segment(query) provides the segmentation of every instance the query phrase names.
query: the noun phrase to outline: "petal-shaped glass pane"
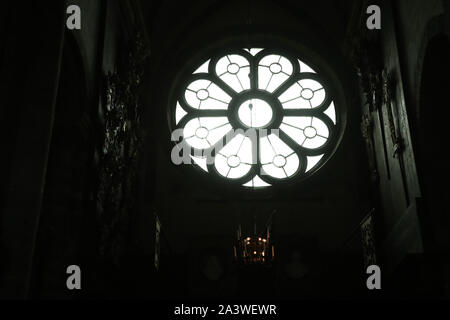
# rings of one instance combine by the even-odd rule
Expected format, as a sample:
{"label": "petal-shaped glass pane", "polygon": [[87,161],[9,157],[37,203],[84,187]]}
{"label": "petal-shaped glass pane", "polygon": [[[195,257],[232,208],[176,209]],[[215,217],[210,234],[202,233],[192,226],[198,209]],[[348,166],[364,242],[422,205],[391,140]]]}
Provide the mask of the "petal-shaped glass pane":
{"label": "petal-shaped glass pane", "polygon": [[185,93],[185,97],[187,102],[192,108],[199,109],[227,109],[228,105],[232,98],[224,91],[211,81],[202,79],[194,81],[187,86]]}
{"label": "petal-shaped glass pane", "polygon": [[262,174],[267,174],[273,177],[282,179],[291,176],[296,173],[299,167],[299,158],[291,148],[287,145],[275,134],[271,134],[268,136],[260,138],[260,160],[262,164]]}
{"label": "petal-shaped glass pane", "polygon": [[300,145],[312,149],[317,148],[321,146],[325,143],[329,136],[329,130],[325,123],[321,120],[315,117],[284,117],[280,129],[288,135],[295,141]]}
{"label": "petal-shaped glass pane", "polygon": [[275,91],[279,86],[289,78],[293,71],[293,67],[290,61],[286,58],[279,55],[269,55],[260,60],[258,67],[258,88],[271,92]]}
{"label": "petal-shaped glass pane", "polygon": [[232,128],[228,121],[228,118],[224,117],[201,117],[190,120],[185,126],[183,131],[183,135],[188,144],[195,148],[199,149],[203,149],[208,148],[215,144],[218,140],[224,137],[226,133],[230,131]]}
{"label": "petal-shaped glass pane", "polygon": [[241,134],[238,134],[227,143],[218,153],[215,158],[215,165],[216,169],[222,176],[233,179],[242,177],[250,171],[253,156],[252,155],[252,144],[250,139]]}
{"label": "petal-shaped glass pane", "polygon": [[318,107],[325,99],[325,89],[320,83],[315,80],[309,79],[302,79],[291,86],[284,92],[279,96],[279,99],[285,109],[306,109]]}
{"label": "petal-shaped glass pane", "polygon": [[311,123],[311,125],[304,128],[303,132],[307,139],[303,142],[302,146],[306,148],[313,149],[318,148],[325,144],[329,136],[329,132],[328,128],[323,121],[317,118],[313,117]]}
{"label": "petal-shaped glass pane", "polygon": [[235,91],[239,92],[250,89],[250,77],[249,79],[250,66],[248,61],[245,57],[238,55],[232,54],[234,55],[228,55],[219,59],[216,65],[216,73],[219,77],[222,80]]}

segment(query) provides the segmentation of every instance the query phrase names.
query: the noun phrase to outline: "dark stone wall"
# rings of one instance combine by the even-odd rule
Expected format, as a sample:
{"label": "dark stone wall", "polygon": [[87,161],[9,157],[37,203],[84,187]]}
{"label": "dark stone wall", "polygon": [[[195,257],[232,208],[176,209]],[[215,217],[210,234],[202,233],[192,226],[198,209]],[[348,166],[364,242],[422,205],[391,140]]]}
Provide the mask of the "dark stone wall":
{"label": "dark stone wall", "polygon": [[104,22],[102,1],[81,1],[73,3],[81,8],[81,30],[69,30],[65,28],[65,37],[61,62],[58,92],[54,115],[53,133],[50,143],[42,207],[34,256],[31,297],[36,298],[75,298],[79,292],[66,290],[66,268],[70,265],[79,265],[84,272],[84,279],[91,273],[88,261],[95,257],[96,237],[95,213],[92,202],[95,179],[93,179],[93,153],[99,141],[98,115],[99,75],[103,37],[102,32]]}
{"label": "dark stone wall", "polygon": [[[447,74],[448,64],[444,57],[448,47],[445,43],[433,41],[439,33],[443,40],[447,29],[447,1],[394,1],[386,0],[377,2],[381,10],[381,30],[355,30],[357,52],[363,52],[362,58],[356,54],[356,64],[361,81],[363,111],[365,119],[366,140],[370,165],[374,170],[373,181],[377,188],[374,199],[376,207],[375,216],[377,259],[386,277],[385,296],[394,297],[442,297],[448,295],[448,254],[448,230],[448,210],[446,206],[447,193],[442,187],[445,183],[443,177],[448,176],[448,171],[438,159],[447,159],[447,151],[441,149],[448,136],[444,129],[445,125],[439,114],[445,109],[444,94],[448,89],[448,80],[439,73]],[[434,55],[430,58],[429,44],[434,44]],[[365,24],[366,14],[362,11],[361,22]],[[441,241],[440,247],[434,239]]]}
{"label": "dark stone wall", "polygon": [[39,1],[33,1],[25,6],[15,3],[9,3],[9,9],[7,13],[10,18],[7,31],[2,39],[3,54],[1,63],[2,73],[0,92],[2,96],[1,141],[3,147],[1,172],[2,200],[0,227],[0,237],[2,261],[0,276],[0,297],[22,298],[28,295],[36,233],[38,226],[45,181],[45,175],[53,123],[53,117],[56,99],[63,39],[63,29],[64,9],[63,2],[56,3],[43,7]]}
{"label": "dark stone wall", "polygon": [[[125,18],[129,11],[128,3],[120,6],[118,1],[78,1],[82,15],[82,30],[66,31],[58,97],[55,114],[54,133],[51,143],[42,211],[42,218],[40,222],[35,255],[32,298],[71,298],[115,295],[132,273],[123,273],[122,257],[128,249],[128,220],[132,213],[117,212],[112,208],[107,208],[107,202],[123,203],[130,200],[122,197],[125,181],[117,181],[112,187],[113,192],[103,199],[100,194],[103,186],[102,173],[114,174],[123,170],[122,165],[127,169],[130,164],[104,162],[104,154],[107,150],[106,142],[113,132],[107,130],[111,122],[122,130],[128,119],[115,118],[107,112],[106,97],[111,74],[120,81],[115,83],[118,94],[124,94],[133,78],[128,78],[131,67],[129,54],[134,48],[135,25]],[[83,291],[67,291],[65,269],[72,264],[80,266],[83,274]],[[127,141],[118,140],[110,147],[119,152],[110,156],[119,158],[128,150]],[[126,108],[134,108],[132,100],[122,100],[124,96],[113,96],[119,103],[124,103]],[[122,249],[119,257],[104,249],[120,245]],[[109,220],[116,221],[119,227],[109,228]],[[119,174],[117,178],[127,180],[127,176]],[[130,99],[136,93],[129,92]]]}
{"label": "dark stone wall", "polygon": [[[439,120],[439,113],[445,111],[444,101],[439,92],[427,91],[428,101],[424,101],[424,79],[427,74],[426,86],[431,86],[429,79],[440,79],[433,83],[434,89],[444,91],[448,89],[448,79],[439,75],[440,70],[445,73],[448,68],[445,58],[439,53],[434,56],[434,61],[442,59],[438,67],[430,62],[425,63],[429,45],[440,33],[445,39],[446,25],[445,1],[382,1],[381,55],[385,72],[390,75],[389,90],[391,97],[388,101],[383,100],[380,106],[381,121],[376,130],[380,132],[384,131],[384,137],[377,146],[380,177],[380,193],[382,213],[379,217],[379,227],[381,242],[382,263],[388,276],[387,289],[392,296],[413,297],[439,297],[448,296],[448,258],[449,251],[448,240],[448,210],[445,203],[447,197],[439,177],[448,176],[448,169],[433,163],[441,157],[446,158],[448,153],[438,151],[448,136],[440,127],[446,126]],[[399,153],[394,153],[395,147],[391,131],[389,116],[390,108],[393,115],[393,123],[398,135],[402,139]],[[432,181],[428,172],[434,172]],[[426,121],[427,114],[434,115]],[[440,238],[440,247],[435,240]],[[428,68],[434,66],[432,73]],[[445,52],[445,45],[440,48]]]}
{"label": "dark stone wall", "polygon": [[92,296],[99,292],[105,292],[106,284],[112,281],[109,269],[102,273],[102,268],[108,268],[109,261],[99,255],[99,230],[96,212],[100,154],[102,150],[105,131],[103,99],[106,93],[104,75],[126,65],[117,61],[127,61],[132,37],[138,28],[136,21],[129,18],[134,3],[113,1],[79,1],[70,2],[81,8],[81,30],[69,30],[65,28],[67,15],[65,2],[43,5],[34,0],[24,7],[19,4],[8,3],[2,11],[2,23],[0,64],[2,77],[0,91],[2,95],[1,121],[2,163],[0,172],[1,178],[0,253],[2,257],[0,267],[0,298],[75,298],[81,295],[66,289],[66,268],[72,264],[79,265],[83,270],[83,277],[88,285],[82,296]]}

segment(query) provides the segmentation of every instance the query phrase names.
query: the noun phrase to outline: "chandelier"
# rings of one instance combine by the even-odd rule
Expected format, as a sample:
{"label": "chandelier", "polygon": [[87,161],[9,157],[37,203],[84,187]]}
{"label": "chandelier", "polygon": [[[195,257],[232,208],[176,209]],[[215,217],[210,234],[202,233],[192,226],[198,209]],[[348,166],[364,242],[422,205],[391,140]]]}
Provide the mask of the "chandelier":
{"label": "chandelier", "polygon": [[274,246],[271,242],[270,230],[268,227],[265,237],[257,236],[256,233],[252,236],[247,236],[243,238],[241,228],[239,225],[237,232],[237,240],[234,246],[234,258],[240,263],[244,265],[269,265],[274,259]]}

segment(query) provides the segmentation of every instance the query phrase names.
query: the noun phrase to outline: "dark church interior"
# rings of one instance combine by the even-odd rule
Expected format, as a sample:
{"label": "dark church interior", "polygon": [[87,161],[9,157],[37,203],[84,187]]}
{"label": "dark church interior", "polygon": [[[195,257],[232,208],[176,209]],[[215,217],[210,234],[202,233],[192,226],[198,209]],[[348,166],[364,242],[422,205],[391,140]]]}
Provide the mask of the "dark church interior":
{"label": "dark church interior", "polygon": [[[0,186],[0,300],[61,300],[136,299],[185,302],[200,301],[259,301],[425,299],[449,300],[450,296],[450,234],[448,144],[447,118],[450,65],[450,0],[227,0],[170,1],[166,0],[75,0],[71,1],[5,1],[0,12],[1,173]],[[219,150],[216,146],[225,140],[225,128],[256,131],[256,139],[240,134]],[[279,137],[262,131],[279,127]],[[237,152],[231,144],[242,136]],[[201,153],[184,153],[186,146]]]}

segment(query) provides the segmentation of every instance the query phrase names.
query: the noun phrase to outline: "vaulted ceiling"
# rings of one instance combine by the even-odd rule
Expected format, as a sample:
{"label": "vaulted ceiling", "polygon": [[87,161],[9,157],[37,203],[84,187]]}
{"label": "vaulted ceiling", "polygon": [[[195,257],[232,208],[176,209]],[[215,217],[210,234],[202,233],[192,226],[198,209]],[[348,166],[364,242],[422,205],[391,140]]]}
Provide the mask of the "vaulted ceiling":
{"label": "vaulted ceiling", "polygon": [[[259,29],[268,32],[279,29],[297,34],[301,37],[311,37],[316,39],[320,42],[326,41],[328,46],[335,46],[339,49],[344,43],[348,26],[352,14],[360,8],[362,2],[353,0],[341,1],[320,0],[310,1],[283,0],[279,1],[269,0],[258,1],[252,0],[240,1],[236,0],[226,1],[218,1],[202,0],[181,2],[165,1],[142,1],[142,6],[153,48],[157,48],[155,54],[163,48],[167,50],[176,50],[189,43],[203,43],[215,37],[232,32],[244,33]],[[158,63],[158,59],[154,55],[154,62]]]}

